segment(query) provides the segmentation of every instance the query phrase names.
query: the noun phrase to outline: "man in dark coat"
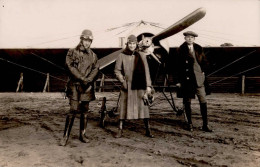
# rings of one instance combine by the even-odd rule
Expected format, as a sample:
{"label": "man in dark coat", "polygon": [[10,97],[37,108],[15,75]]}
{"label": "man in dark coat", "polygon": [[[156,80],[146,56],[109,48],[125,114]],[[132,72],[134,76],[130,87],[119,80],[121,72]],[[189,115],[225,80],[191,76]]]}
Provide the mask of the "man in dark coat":
{"label": "man in dark coat", "polygon": [[183,98],[183,102],[185,109],[186,114],[188,121],[188,130],[193,131],[191,116],[191,99],[195,98],[195,94],[196,94],[200,103],[200,107],[203,123],[202,130],[208,132],[213,132],[208,126],[207,111],[207,107],[206,94],[210,94],[207,82],[205,76],[205,72],[207,71],[208,63],[204,54],[203,49],[200,45],[194,43],[195,37],[199,36],[191,31],[186,31],[184,35],[185,42],[179,47],[178,52],[178,57],[177,61],[178,67],[178,84],[177,84],[180,88],[177,94],[178,97]]}
{"label": "man in dark coat", "polygon": [[76,114],[80,112],[80,133],[79,137],[80,141],[85,143],[90,141],[86,138],[87,116],[89,109],[89,102],[95,100],[94,83],[96,81],[99,70],[99,65],[96,60],[98,60],[96,55],[90,48],[93,38],[92,32],[89,30],[84,30],[80,37],[80,42],[76,48],[69,49],[66,58],[66,66],[68,67],[69,75],[69,80],[67,84],[67,95],[69,99],[70,105],[70,111],[66,119],[64,134],[63,138],[60,145],[66,146],[74,120]]}

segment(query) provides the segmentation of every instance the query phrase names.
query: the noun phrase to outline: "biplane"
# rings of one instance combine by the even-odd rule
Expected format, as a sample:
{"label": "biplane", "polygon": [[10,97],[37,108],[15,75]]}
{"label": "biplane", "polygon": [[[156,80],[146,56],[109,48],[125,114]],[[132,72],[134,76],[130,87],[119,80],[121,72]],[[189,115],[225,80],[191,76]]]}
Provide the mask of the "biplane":
{"label": "biplane", "polygon": [[[206,12],[205,8],[199,8],[182,19],[175,23],[169,27],[158,33],[151,32],[150,30],[144,29],[139,29],[130,33],[137,36],[138,42],[138,47],[142,49],[146,50],[148,62],[150,70],[151,79],[153,84],[153,87],[158,89],[161,91],[173,110],[178,115],[183,115],[181,114],[186,112],[181,108],[177,108],[174,102],[174,99],[172,93],[172,89],[178,87],[175,85],[170,85],[168,81],[168,77],[167,72],[165,69],[167,57],[169,56],[169,46],[167,40],[167,38],[181,31],[200,20],[205,16]],[[107,111],[106,106],[106,97],[104,97],[102,103],[100,113],[100,126],[105,127],[105,121],[106,117],[113,117],[117,115],[118,101],[116,107],[109,111]],[[115,62],[119,54],[124,49],[120,49],[98,60],[100,67],[100,71],[106,67]],[[160,72],[163,72],[164,79],[166,84],[162,86],[154,85],[154,84],[157,79]],[[165,89],[167,88],[170,94],[170,99],[165,93]],[[185,113],[184,117],[186,121]]]}
{"label": "biplane", "polygon": [[[167,61],[167,57],[169,57],[170,48],[166,39],[174,35],[195,23],[204,17],[207,11],[203,8],[199,8],[180,20],[175,23],[169,27],[159,32],[157,31],[153,31],[145,26],[133,31],[131,31],[131,34],[126,35],[128,36],[132,34],[136,36],[138,40],[139,47],[146,50],[148,62],[150,69],[150,74],[152,82],[154,88],[160,91],[164,96],[164,97],[170,105],[172,109],[172,113],[176,112],[177,115],[185,115],[184,109],[176,107],[173,96],[172,90],[178,87],[175,85],[170,85],[168,76],[168,72],[166,68]],[[104,57],[99,59],[98,62],[100,65],[100,71],[104,70],[108,66],[115,62],[119,54],[125,48],[122,48]],[[101,107],[100,112],[100,125],[104,127],[105,117],[107,116],[111,117],[116,116],[116,112],[118,107],[118,102],[116,107],[109,111],[107,111],[106,106],[106,98],[104,97]],[[41,57],[31,52],[32,55],[36,56],[66,72],[66,70],[62,67],[58,66],[52,62]],[[1,58],[2,60],[7,62],[39,73],[40,72],[39,71],[11,62]],[[157,79],[158,81],[158,76],[163,76],[165,81],[163,85],[156,84]],[[166,96],[165,90],[168,90],[170,97]],[[142,20],[140,24],[146,24]],[[64,79],[60,81],[66,82]],[[159,73],[163,73],[162,75]]]}

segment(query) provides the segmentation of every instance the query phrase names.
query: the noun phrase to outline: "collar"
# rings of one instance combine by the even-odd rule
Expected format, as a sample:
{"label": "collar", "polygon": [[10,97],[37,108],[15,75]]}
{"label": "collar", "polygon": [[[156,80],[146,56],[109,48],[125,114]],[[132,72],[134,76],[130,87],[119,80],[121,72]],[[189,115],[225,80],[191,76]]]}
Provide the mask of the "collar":
{"label": "collar", "polygon": [[136,51],[137,50],[131,51],[128,47],[124,49],[122,53],[129,56],[134,55],[134,54]]}
{"label": "collar", "polygon": [[194,50],[194,45],[193,44],[191,45],[187,45],[190,52],[193,52]]}
{"label": "collar", "polygon": [[83,45],[79,44],[76,48],[78,51],[89,54],[90,52],[91,54],[91,52],[90,48],[86,49],[85,48]]}

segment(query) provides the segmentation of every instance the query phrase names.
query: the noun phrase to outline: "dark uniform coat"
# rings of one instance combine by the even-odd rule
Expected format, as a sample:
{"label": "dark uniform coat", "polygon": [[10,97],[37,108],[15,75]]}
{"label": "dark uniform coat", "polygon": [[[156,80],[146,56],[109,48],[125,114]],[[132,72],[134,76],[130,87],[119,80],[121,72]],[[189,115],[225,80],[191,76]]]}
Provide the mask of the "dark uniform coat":
{"label": "dark uniform coat", "polygon": [[197,61],[200,66],[201,70],[204,74],[202,72],[200,76],[195,76],[194,67],[193,69],[194,61],[195,61],[193,55],[190,54],[188,46],[186,42],[185,42],[179,47],[178,52],[177,65],[178,65],[177,69],[178,73],[178,82],[181,83],[181,87],[178,91],[177,93],[177,97],[182,98],[195,98],[196,88],[204,85],[205,86],[206,94],[210,94],[209,86],[207,81],[205,77],[205,73],[207,72],[208,64],[207,60],[204,54],[203,49],[201,46],[195,43],[193,44],[194,52]]}
{"label": "dark uniform coat", "polygon": [[[73,100],[86,101],[90,101],[95,100],[94,87],[94,83],[97,78],[99,67],[97,60],[98,60],[96,55],[91,49],[85,50],[79,48],[81,47],[77,47],[69,50],[66,57],[66,64],[68,68],[69,72],[69,76],[70,78],[67,85],[67,96]],[[83,79],[85,78],[89,84],[85,85],[83,83]]]}

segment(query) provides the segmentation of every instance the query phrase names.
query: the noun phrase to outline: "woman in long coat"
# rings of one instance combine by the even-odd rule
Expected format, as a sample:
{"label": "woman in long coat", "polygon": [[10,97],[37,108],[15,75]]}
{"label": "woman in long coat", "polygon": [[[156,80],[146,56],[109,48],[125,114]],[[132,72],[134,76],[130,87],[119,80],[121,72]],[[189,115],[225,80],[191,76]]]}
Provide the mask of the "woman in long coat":
{"label": "woman in long coat", "polygon": [[116,136],[117,138],[122,136],[123,123],[125,119],[143,119],[146,129],[146,136],[153,137],[150,130],[149,121],[150,116],[149,113],[149,106],[144,104],[143,97],[146,92],[151,90],[151,82],[149,69],[147,61],[145,54],[137,50],[137,39],[134,35],[130,35],[127,40],[127,45],[125,50],[121,53],[119,55],[117,59],[114,71],[117,78],[122,84],[121,90],[120,103],[120,113],[119,128],[118,132]]}

